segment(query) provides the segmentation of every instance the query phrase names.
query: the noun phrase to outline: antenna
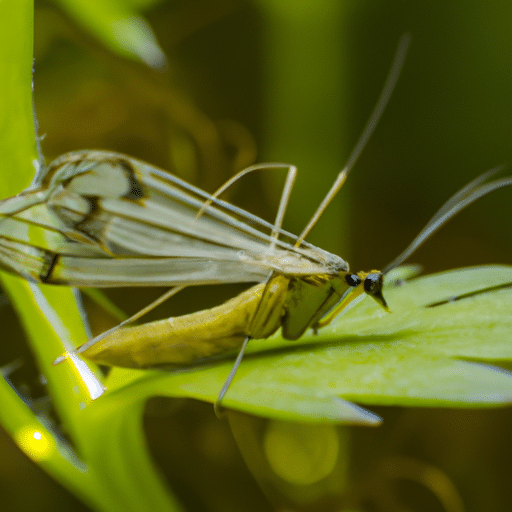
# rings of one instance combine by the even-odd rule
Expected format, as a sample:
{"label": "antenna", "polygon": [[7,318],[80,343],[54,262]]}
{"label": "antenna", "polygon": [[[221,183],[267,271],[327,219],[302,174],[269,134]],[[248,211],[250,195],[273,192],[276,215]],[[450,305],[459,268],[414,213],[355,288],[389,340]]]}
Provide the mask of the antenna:
{"label": "antenna", "polygon": [[390,70],[380,96],[361,135],[346,164],[337,177],[331,188],[305,228],[300,235],[294,246],[299,246],[310,232],[317,222],[327,207],[336,195],[346,180],[348,174],[351,170],[356,162],[378,123],[394,89],[402,68],[411,38],[410,33],[405,33],[401,38]]}
{"label": "antenna", "polygon": [[383,269],[382,273],[385,274],[395,268],[406,260],[411,255],[444,224],[465,208],[480,198],[495,190],[503,187],[512,185],[512,177],[497,179],[488,183],[484,183],[503,169],[503,165],[487,171],[473,180],[457,192],[446,201],[416,237],[402,253]]}

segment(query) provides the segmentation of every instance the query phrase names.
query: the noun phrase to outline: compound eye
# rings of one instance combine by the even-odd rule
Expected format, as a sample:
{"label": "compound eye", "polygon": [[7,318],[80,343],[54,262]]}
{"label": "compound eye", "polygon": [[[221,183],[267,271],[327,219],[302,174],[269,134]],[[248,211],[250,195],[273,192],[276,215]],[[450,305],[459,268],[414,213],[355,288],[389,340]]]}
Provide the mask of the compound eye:
{"label": "compound eye", "polygon": [[[361,284],[361,278],[356,274],[345,274],[345,279],[348,285],[352,287],[356,287]],[[365,282],[365,288],[366,286],[366,280]]]}
{"label": "compound eye", "polygon": [[368,293],[374,295],[380,295],[381,293],[383,282],[383,276],[380,272],[378,273],[371,273],[367,275],[364,281],[364,290]]}

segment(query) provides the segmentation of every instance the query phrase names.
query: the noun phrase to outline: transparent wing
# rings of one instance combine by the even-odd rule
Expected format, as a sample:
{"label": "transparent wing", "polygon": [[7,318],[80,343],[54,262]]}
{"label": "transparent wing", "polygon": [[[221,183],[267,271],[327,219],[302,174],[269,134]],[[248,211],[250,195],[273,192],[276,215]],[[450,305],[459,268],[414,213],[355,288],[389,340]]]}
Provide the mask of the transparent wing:
{"label": "transparent wing", "polygon": [[289,274],[319,274],[346,267],[346,262],[306,243],[295,249],[292,244],[296,237],[283,231],[279,233],[290,241],[280,240],[272,247],[270,234],[273,226],[251,214],[215,198],[210,206],[197,218],[197,212],[211,196],[173,176],[145,163],[117,153],[98,151],[83,151],[66,154],[54,161],[28,190],[17,196],[0,202],[0,264],[11,271],[38,281],[83,286],[111,286],[199,284],[229,282],[255,282],[263,280],[273,271]]}

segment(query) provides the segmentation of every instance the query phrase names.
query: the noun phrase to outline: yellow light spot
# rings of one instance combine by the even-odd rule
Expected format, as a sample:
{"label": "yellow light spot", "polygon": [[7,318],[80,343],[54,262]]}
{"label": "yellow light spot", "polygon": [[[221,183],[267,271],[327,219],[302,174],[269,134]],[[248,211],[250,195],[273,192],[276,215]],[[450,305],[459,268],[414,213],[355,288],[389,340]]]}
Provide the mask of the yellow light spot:
{"label": "yellow light spot", "polygon": [[311,485],[328,476],[334,468],[338,457],[339,445],[338,437],[334,427],[325,425],[320,426],[295,424],[280,422],[271,422],[266,432],[264,442],[265,452],[269,463],[275,473],[284,480],[296,485]]}
{"label": "yellow light spot", "polygon": [[19,447],[31,458],[36,461],[39,461],[47,459],[55,448],[55,443],[53,439],[39,429],[32,427],[25,427],[15,435],[15,439]]}

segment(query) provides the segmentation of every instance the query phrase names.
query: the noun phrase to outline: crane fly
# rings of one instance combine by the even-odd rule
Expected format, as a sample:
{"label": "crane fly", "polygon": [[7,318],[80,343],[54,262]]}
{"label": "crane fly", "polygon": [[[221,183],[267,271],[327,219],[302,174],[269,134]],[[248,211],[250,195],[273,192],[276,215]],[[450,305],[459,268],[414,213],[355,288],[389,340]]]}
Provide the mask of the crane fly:
{"label": "crane fly", "polygon": [[[219,396],[218,403],[226,393],[249,339],[265,339],[281,328],[284,339],[297,340],[309,328],[318,330],[362,297],[369,295],[387,311],[387,305],[382,292],[385,273],[400,264],[445,222],[478,198],[498,188],[512,184],[511,178],[489,180],[497,170],[492,170],[475,179],[446,202],[404,252],[382,271],[351,272],[346,261],[306,242],[306,237],[341,187],[370,136],[392,92],[404,59],[408,40],[406,35],[402,40],[381,96],[357,145],[323,201],[301,234],[297,236],[282,230],[282,222],[297,170],[294,166],[285,164],[266,164],[254,166],[240,172],[212,195],[146,163],[118,153],[103,151],[79,151],[63,155],[37,175],[31,187],[18,195],[0,202],[0,266],[35,282],[81,287],[170,286],[170,290],[158,303],[188,286],[234,282],[257,283],[226,303],[206,310],[136,326],[123,327],[154,307],[154,303],[118,326],[78,347],[74,352],[100,364],[140,368],[190,366],[239,349],[238,358]],[[273,225],[217,197],[235,181],[250,171],[283,168],[288,171],[276,219]]]}

